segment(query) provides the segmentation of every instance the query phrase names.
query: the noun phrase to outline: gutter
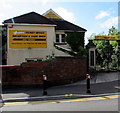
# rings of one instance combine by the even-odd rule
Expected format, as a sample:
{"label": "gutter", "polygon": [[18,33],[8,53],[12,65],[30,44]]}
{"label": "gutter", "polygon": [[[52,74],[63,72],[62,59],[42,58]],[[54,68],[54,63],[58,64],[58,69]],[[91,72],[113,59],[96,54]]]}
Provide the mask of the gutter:
{"label": "gutter", "polygon": [[[23,25],[26,26],[41,26],[50,27],[54,27],[58,25],[48,24],[24,24],[20,23],[22,24],[18,23],[3,23],[6,25],[12,25],[10,24],[14,25],[18,25],[23,26]],[[15,20],[11,21],[14,22],[14,21]]]}

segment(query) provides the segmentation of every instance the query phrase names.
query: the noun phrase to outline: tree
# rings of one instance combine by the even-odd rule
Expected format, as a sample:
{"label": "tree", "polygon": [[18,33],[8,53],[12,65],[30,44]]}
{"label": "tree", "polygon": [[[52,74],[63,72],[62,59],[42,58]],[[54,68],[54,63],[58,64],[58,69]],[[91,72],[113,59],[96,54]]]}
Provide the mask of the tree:
{"label": "tree", "polygon": [[85,49],[84,46],[84,33],[78,32],[69,32],[68,34],[67,32],[66,41],[69,45],[70,46],[72,51],[74,51],[71,53],[77,53],[73,55],[78,56],[82,56],[86,57],[87,53],[86,47]]}
{"label": "tree", "polygon": [[118,30],[113,26],[109,29],[108,36],[118,36]]}
{"label": "tree", "polygon": [[102,59],[99,61],[97,61],[97,64],[100,64],[101,66],[109,68],[109,62],[112,60],[111,57],[113,49],[110,43],[108,42],[110,41],[103,40],[99,40],[97,41],[95,40],[93,41],[96,46],[97,51],[98,53],[96,58],[98,59]]}
{"label": "tree", "polygon": [[80,48],[83,47],[84,47],[84,33],[76,32],[69,32],[68,34],[67,32],[66,41],[70,46],[72,50],[76,52],[80,51]]}
{"label": "tree", "polygon": [[[117,54],[115,54],[119,51],[118,46],[118,41],[116,40],[109,40],[111,41],[105,40],[93,40],[93,41],[96,46],[97,52],[98,52],[97,56],[97,60],[99,57],[100,61],[97,61],[97,64],[103,67],[112,68],[113,68],[117,67],[118,59],[119,55],[117,58]],[[109,29],[108,34],[104,35],[106,34],[101,35],[103,34],[99,34],[99,36],[115,36],[115,37],[119,35],[118,32],[118,30],[113,26]]]}
{"label": "tree", "polygon": [[118,64],[120,62],[120,52],[119,54],[120,50],[119,45],[120,35],[118,30],[113,26],[111,26],[113,27],[109,29],[108,37],[109,36],[113,36],[118,37],[119,40],[114,41],[110,41],[111,46],[112,45],[114,53],[113,51],[113,53],[111,57],[112,57],[112,60],[111,67],[116,67],[117,65],[117,63],[119,67],[119,64]]}

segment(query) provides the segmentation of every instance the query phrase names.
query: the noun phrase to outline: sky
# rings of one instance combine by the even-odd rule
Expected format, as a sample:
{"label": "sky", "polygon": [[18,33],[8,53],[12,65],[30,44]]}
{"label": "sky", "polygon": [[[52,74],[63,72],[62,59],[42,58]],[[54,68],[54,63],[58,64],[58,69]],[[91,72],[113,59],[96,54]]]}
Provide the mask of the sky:
{"label": "sky", "polygon": [[88,38],[93,34],[97,34],[105,32],[105,34],[107,34],[109,29],[113,26],[116,26],[114,27],[118,28],[118,5],[119,1],[117,0],[76,0],[0,0],[0,25],[2,25],[2,23],[4,20],[12,18],[23,14],[28,13],[33,11],[42,15],[42,14],[46,12],[47,10],[52,9],[59,15],[64,19],[77,25],[81,27],[86,29],[87,31],[85,34],[85,44],[89,43],[88,42]]}

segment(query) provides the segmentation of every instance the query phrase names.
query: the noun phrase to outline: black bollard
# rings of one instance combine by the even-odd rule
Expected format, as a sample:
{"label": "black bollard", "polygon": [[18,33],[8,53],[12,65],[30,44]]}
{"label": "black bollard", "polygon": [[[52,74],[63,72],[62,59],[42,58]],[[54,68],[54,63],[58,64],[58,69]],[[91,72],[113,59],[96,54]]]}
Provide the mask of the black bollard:
{"label": "black bollard", "polygon": [[90,75],[88,74],[86,75],[87,85],[87,93],[91,93],[90,86]]}
{"label": "black bollard", "polygon": [[46,75],[43,75],[42,79],[43,81],[43,95],[47,95],[47,79]]}

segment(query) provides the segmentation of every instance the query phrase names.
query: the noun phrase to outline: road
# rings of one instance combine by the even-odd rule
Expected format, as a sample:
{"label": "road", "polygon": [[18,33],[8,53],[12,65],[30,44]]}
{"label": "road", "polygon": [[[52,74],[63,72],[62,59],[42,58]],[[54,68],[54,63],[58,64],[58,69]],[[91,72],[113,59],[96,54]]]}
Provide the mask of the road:
{"label": "road", "polygon": [[9,103],[5,103],[4,108],[3,106],[2,111],[118,111],[118,97],[120,96],[116,95],[113,95],[111,96],[96,97],[88,98],[71,99],[65,100],[60,100],[48,101],[40,102],[42,101],[24,102]]}

